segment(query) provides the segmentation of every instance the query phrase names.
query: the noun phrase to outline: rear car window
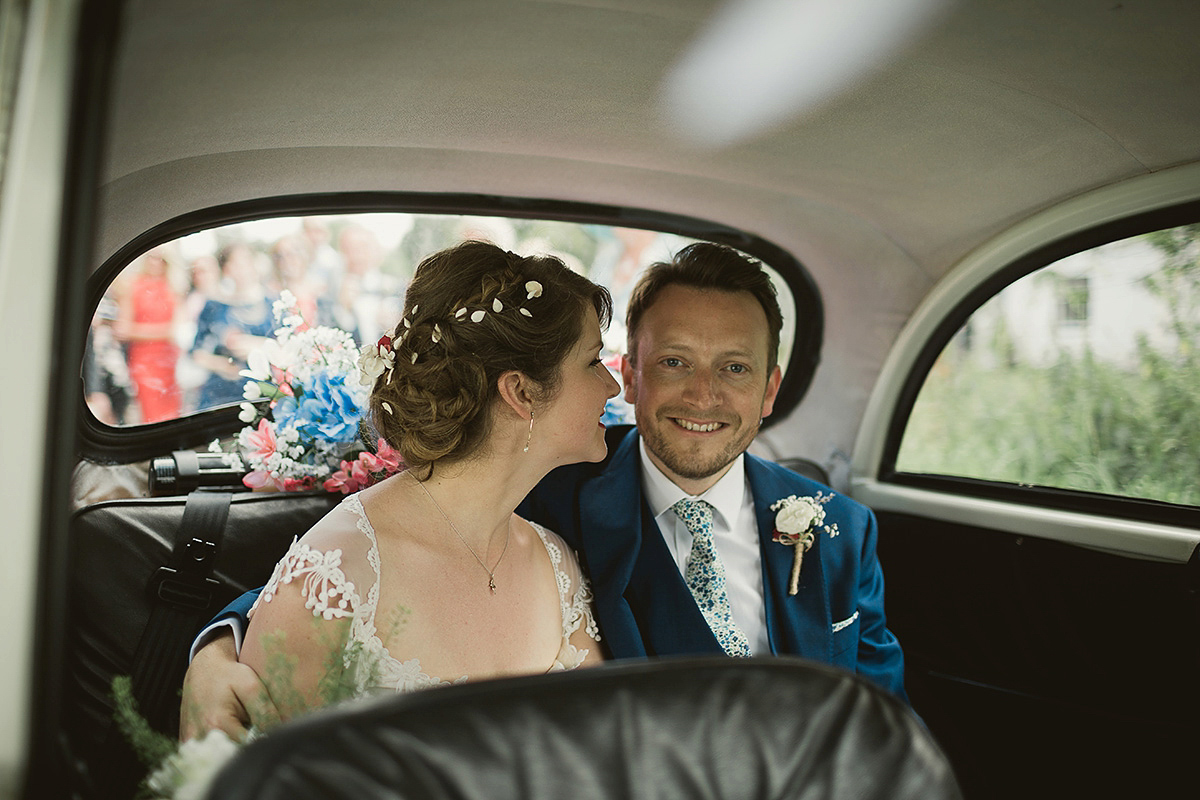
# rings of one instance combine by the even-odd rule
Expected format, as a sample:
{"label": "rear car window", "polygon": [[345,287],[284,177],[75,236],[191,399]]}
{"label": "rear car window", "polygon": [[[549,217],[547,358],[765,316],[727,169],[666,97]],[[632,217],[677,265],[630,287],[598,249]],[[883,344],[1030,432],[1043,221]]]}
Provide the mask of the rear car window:
{"label": "rear car window", "polygon": [[1069,256],[1013,282],[975,311],[947,344],[925,378],[905,428],[895,465],[898,472],[962,477],[1200,506],[1200,269],[1200,225],[1187,225],[1127,238]]}
{"label": "rear car window", "polygon": [[[400,317],[405,287],[417,264],[430,253],[465,239],[484,239],[520,254],[551,254],[590,279],[609,288],[614,298],[614,319],[604,339],[610,366],[616,369],[625,342],[624,313],[636,277],[651,263],[667,259],[695,239],[651,230],[569,222],[495,217],[393,213],[271,218],[214,228],[165,242],[141,254],[117,274],[101,298],[90,328],[82,374],[87,406],[96,420],[111,427],[126,427],[162,422],[242,402],[247,355],[272,336],[277,326],[273,307],[286,289],[308,324],[336,327],[349,332],[358,344],[374,341]],[[788,283],[768,265],[785,318],[778,357],[785,370],[790,359],[795,329],[795,302]],[[632,421],[632,412],[619,397],[611,401],[611,421]]]}

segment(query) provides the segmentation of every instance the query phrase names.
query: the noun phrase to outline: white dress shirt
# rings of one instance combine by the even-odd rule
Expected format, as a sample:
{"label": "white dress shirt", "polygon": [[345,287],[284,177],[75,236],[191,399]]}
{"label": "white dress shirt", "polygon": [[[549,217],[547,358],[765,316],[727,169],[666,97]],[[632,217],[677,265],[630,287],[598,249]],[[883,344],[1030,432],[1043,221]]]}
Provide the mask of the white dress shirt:
{"label": "white dress shirt", "polygon": [[754,654],[769,654],[770,648],[766,623],[760,545],[752,494],[745,475],[744,454],[739,456],[718,482],[697,497],[689,495],[669,479],[651,460],[639,435],[643,492],[664,540],[682,576],[691,552],[693,537],[686,525],[670,507],[683,498],[702,499],[714,507],[713,531],[715,548],[725,569],[727,590],[733,619],[745,635]]}

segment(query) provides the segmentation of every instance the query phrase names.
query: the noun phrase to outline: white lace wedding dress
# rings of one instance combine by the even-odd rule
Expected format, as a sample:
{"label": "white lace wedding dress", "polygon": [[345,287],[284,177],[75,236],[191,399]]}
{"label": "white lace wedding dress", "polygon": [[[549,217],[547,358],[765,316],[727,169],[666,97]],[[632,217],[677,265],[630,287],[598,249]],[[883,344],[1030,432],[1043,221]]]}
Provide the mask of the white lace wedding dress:
{"label": "white lace wedding dress", "polygon": [[[281,561],[250,612],[252,617],[259,605],[273,600],[280,586],[302,580],[301,592],[307,608],[323,620],[351,619],[350,634],[344,653],[348,666],[356,676],[355,693],[361,696],[394,692],[406,692],[470,680],[468,675],[443,677],[426,674],[418,656],[401,661],[391,656],[376,626],[382,567],[376,534],[357,495],[350,495],[332,513],[350,513],[356,517],[356,529],[362,536],[344,534],[322,535],[320,526],[295,542]],[[577,668],[590,650],[573,643],[593,645],[601,639],[592,612],[590,588],[574,556],[559,536],[531,522],[547,552],[556,577],[563,632],[559,652],[545,671]]]}

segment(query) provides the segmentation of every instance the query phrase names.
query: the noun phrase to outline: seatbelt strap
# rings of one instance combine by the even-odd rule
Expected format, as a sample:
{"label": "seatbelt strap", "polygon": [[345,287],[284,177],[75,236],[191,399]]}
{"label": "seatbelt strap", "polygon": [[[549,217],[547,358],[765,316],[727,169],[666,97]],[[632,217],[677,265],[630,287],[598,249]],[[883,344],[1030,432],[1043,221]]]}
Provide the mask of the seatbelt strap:
{"label": "seatbelt strap", "polygon": [[213,613],[214,590],[221,585],[212,576],[229,512],[232,495],[226,492],[194,491],[188,495],[182,519],[169,564],[157,569],[147,587],[152,608],[149,620],[136,649],[131,670],[132,689],[142,715],[154,728],[171,735],[176,735],[178,704],[177,693],[186,670],[188,647],[197,630]]}

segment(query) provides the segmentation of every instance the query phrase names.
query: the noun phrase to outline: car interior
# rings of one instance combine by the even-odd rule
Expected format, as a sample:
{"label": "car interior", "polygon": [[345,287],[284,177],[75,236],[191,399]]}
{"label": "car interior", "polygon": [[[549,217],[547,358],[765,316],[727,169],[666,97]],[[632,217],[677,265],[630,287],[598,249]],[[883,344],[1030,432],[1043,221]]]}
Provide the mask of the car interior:
{"label": "car interior", "polygon": [[[12,729],[0,737],[0,797],[131,797],[142,774],[113,718],[112,678],[130,673],[149,723],[167,734],[177,730],[179,689],[192,636],[230,599],[264,583],[284,549],[343,496],[312,485],[301,491],[248,491],[230,458],[245,424],[242,392],[208,394],[202,284],[234,286],[231,246],[242,245],[264,309],[286,289],[368,343],[396,319],[404,285],[422,256],[464,238],[484,238],[518,252],[550,252],[611,290],[620,310],[639,271],[695,240],[727,244],[766,265],[785,313],[779,401],[750,449],[867,504],[876,514],[888,623],[904,648],[911,718],[855,683],[859,705],[890,713],[888,735],[939,757],[922,764],[950,787],[874,755],[862,763],[897,779],[873,796],[1037,797],[1173,797],[1193,795],[1200,733],[1200,96],[1199,6],[1188,0],[810,0],[467,0],[329,3],[318,0],[28,0],[0,5],[0,333],[12,362],[0,403],[11,500],[1,579],[13,597],[5,632],[17,657],[0,675],[0,702]],[[132,346],[124,297],[154,263],[171,275],[169,399],[156,405]],[[733,719],[710,713],[715,738],[770,739],[762,710],[783,704],[734,681],[718,699],[697,697],[713,664],[664,665],[684,703],[746,705]],[[688,796],[666,773],[595,751],[597,774],[632,770],[607,796]],[[339,318],[334,288],[352,270],[354,234],[369,240],[373,288],[350,299]],[[554,716],[521,681],[488,694],[497,712]],[[579,760],[615,738],[606,716],[594,739],[564,743],[562,756]],[[610,367],[624,351],[621,312],[603,340]],[[639,669],[617,664],[603,693],[644,681]],[[304,251],[305,281],[288,276],[289,246]],[[862,748],[874,723],[853,718],[844,729]],[[833,693],[837,675],[817,668],[808,679]],[[241,775],[267,776],[269,761],[246,761]],[[760,784],[736,796],[791,796]],[[653,666],[644,717],[656,715]],[[612,421],[631,421],[632,409],[616,401]],[[408,724],[400,702],[386,725]]]}

